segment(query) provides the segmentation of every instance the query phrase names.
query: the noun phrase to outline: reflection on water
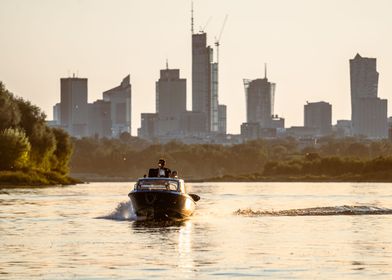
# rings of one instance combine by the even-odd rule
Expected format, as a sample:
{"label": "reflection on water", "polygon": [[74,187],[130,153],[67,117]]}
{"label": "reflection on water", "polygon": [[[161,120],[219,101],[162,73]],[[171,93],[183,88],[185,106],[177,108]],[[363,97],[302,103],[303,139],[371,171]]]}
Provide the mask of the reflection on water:
{"label": "reflection on water", "polygon": [[154,230],[158,232],[170,231],[179,229],[183,226],[189,221],[186,220],[182,221],[162,220],[155,221],[153,220],[141,221],[135,220],[132,224],[132,226],[135,230],[142,231],[145,229],[149,231]]}
{"label": "reflection on water", "polygon": [[66,188],[29,189],[0,191],[0,278],[13,279],[151,279],[216,279],[260,277],[300,279],[337,278],[342,279],[359,278],[368,279],[373,277],[390,279],[392,274],[392,238],[390,227],[392,220],[392,184],[250,183],[222,183],[190,184],[189,189],[202,197],[192,218],[181,222],[160,221],[137,221],[127,195],[133,184],[127,183],[94,183]]}
{"label": "reflection on water", "polygon": [[192,250],[192,221],[188,221],[180,228],[178,238],[178,268],[179,266],[181,272],[185,274],[185,273],[194,271],[194,262]]}

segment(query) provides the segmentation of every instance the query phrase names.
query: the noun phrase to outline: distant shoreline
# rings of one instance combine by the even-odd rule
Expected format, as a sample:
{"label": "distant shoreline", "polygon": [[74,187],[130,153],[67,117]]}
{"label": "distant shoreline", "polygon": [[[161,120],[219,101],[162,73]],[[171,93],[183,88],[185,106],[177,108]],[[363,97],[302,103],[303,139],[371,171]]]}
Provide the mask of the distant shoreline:
{"label": "distant shoreline", "polygon": [[[33,171],[24,172],[20,171],[0,171],[0,189],[17,188],[32,188],[53,187],[74,185],[83,183],[106,182],[115,182],[132,183],[138,179],[122,176],[111,176],[87,173],[74,173],[70,176],[61,176],[57,174]],[[190,179],[184,178],[187,183],[214,183],[218,182],[227,183],[235,182],[252,183],[274,182],[279,183],[312,183],[387,183],[392,183],[392,178],[388,177],[383,177],[384,174],[370,174],[358,175],[348,174],[341,176],[332,177],[322,176],[262,176],[259,174],[248,174],[250,175],[232,176],[228,175],[219,177],[200,179]]]}

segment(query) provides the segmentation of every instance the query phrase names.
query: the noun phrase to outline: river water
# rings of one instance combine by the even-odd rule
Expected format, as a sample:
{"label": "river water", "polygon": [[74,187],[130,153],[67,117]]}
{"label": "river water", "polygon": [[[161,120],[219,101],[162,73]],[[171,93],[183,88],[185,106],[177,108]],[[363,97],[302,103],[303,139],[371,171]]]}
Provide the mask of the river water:
{"label": "river water", "polygon": [[31,189],[0,189],[0,279],[202,279],[253,278],[328,279],[332,278],[345,279],[392,279],[392,184],[366,183],[201,183],[187,184],[191,191],[202,196],[193,217],[181,223],[143,223],[135,220],[127,195],[133,183],[92,183],[77,186]]}

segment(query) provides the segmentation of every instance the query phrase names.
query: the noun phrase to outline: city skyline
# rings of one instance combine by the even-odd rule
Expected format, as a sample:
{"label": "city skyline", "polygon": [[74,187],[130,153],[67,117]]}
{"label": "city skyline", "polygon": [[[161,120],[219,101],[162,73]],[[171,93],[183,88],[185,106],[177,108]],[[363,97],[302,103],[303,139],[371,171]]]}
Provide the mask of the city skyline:
{"label": "city skyline", "polygon": [[[246,1],[241,4],[234,1],[194,1],[195,33],[209,22],[204,29],[207,33],[207,44],[213,46],[226,14],[230,15],[221,40],[219,78],[219,98],[221,103],[227,105],[227,121],[228,133],[239,133],[241,123],[246,121],[246,108],[242,79],[248,77],[259,78],[263,77],[264,62],[268,63],[269,78],[277,84],[275,106],[275,113],[286,118],[286,127],[303,124],[303,103],[325,101],[333,105],[333,124],[339,119],[351,119],[349,61],[357,52],[366,57],[377,58],[379,77],[379,97],[390,101],[392,96],[392,46],[388,28],[392,22],[388,14],[391,4],[387,1],[330,1],[326,3],[319,1]],[[180,70],[183,78],[187,79],[187,110],[191,109],[190,102],[192,98],[190,1],[168,1],[164,3],[149,1],[119,1],[114,5],[108,1],[72,1],[64,2],[38,1],[39,5],[25,1],[1,1],[0,6],[0,33],[2,37],[0,77],[9,90],[42,108],[51,120],[53,104],[59,103],[60,89],[59,78],[71,76],[74,71],[78,76],[89,80],[88,93],[90,103],[100,98],[103,92],[117,84],[119,79],[130,73],[132,88],[132,135],[136,135],[136,130],[140,125],[140,113],[155,111],[155,82],[166,60]],[[261,15],[262,10],[267,12]]]}

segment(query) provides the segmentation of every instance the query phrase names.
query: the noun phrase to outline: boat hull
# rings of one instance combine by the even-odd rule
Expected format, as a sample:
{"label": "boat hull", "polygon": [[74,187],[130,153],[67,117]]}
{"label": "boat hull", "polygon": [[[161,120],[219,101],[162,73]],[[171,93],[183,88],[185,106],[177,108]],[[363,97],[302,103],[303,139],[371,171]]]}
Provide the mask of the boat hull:
{"label": "boat hull", "polygon": [[182,220],[191,216],[195,209],[195,202],[189,195],[177,192],[157,191],[142,191],[133,191],[128,195],[131,200],[132,206],[138,218],[152,220]]}

